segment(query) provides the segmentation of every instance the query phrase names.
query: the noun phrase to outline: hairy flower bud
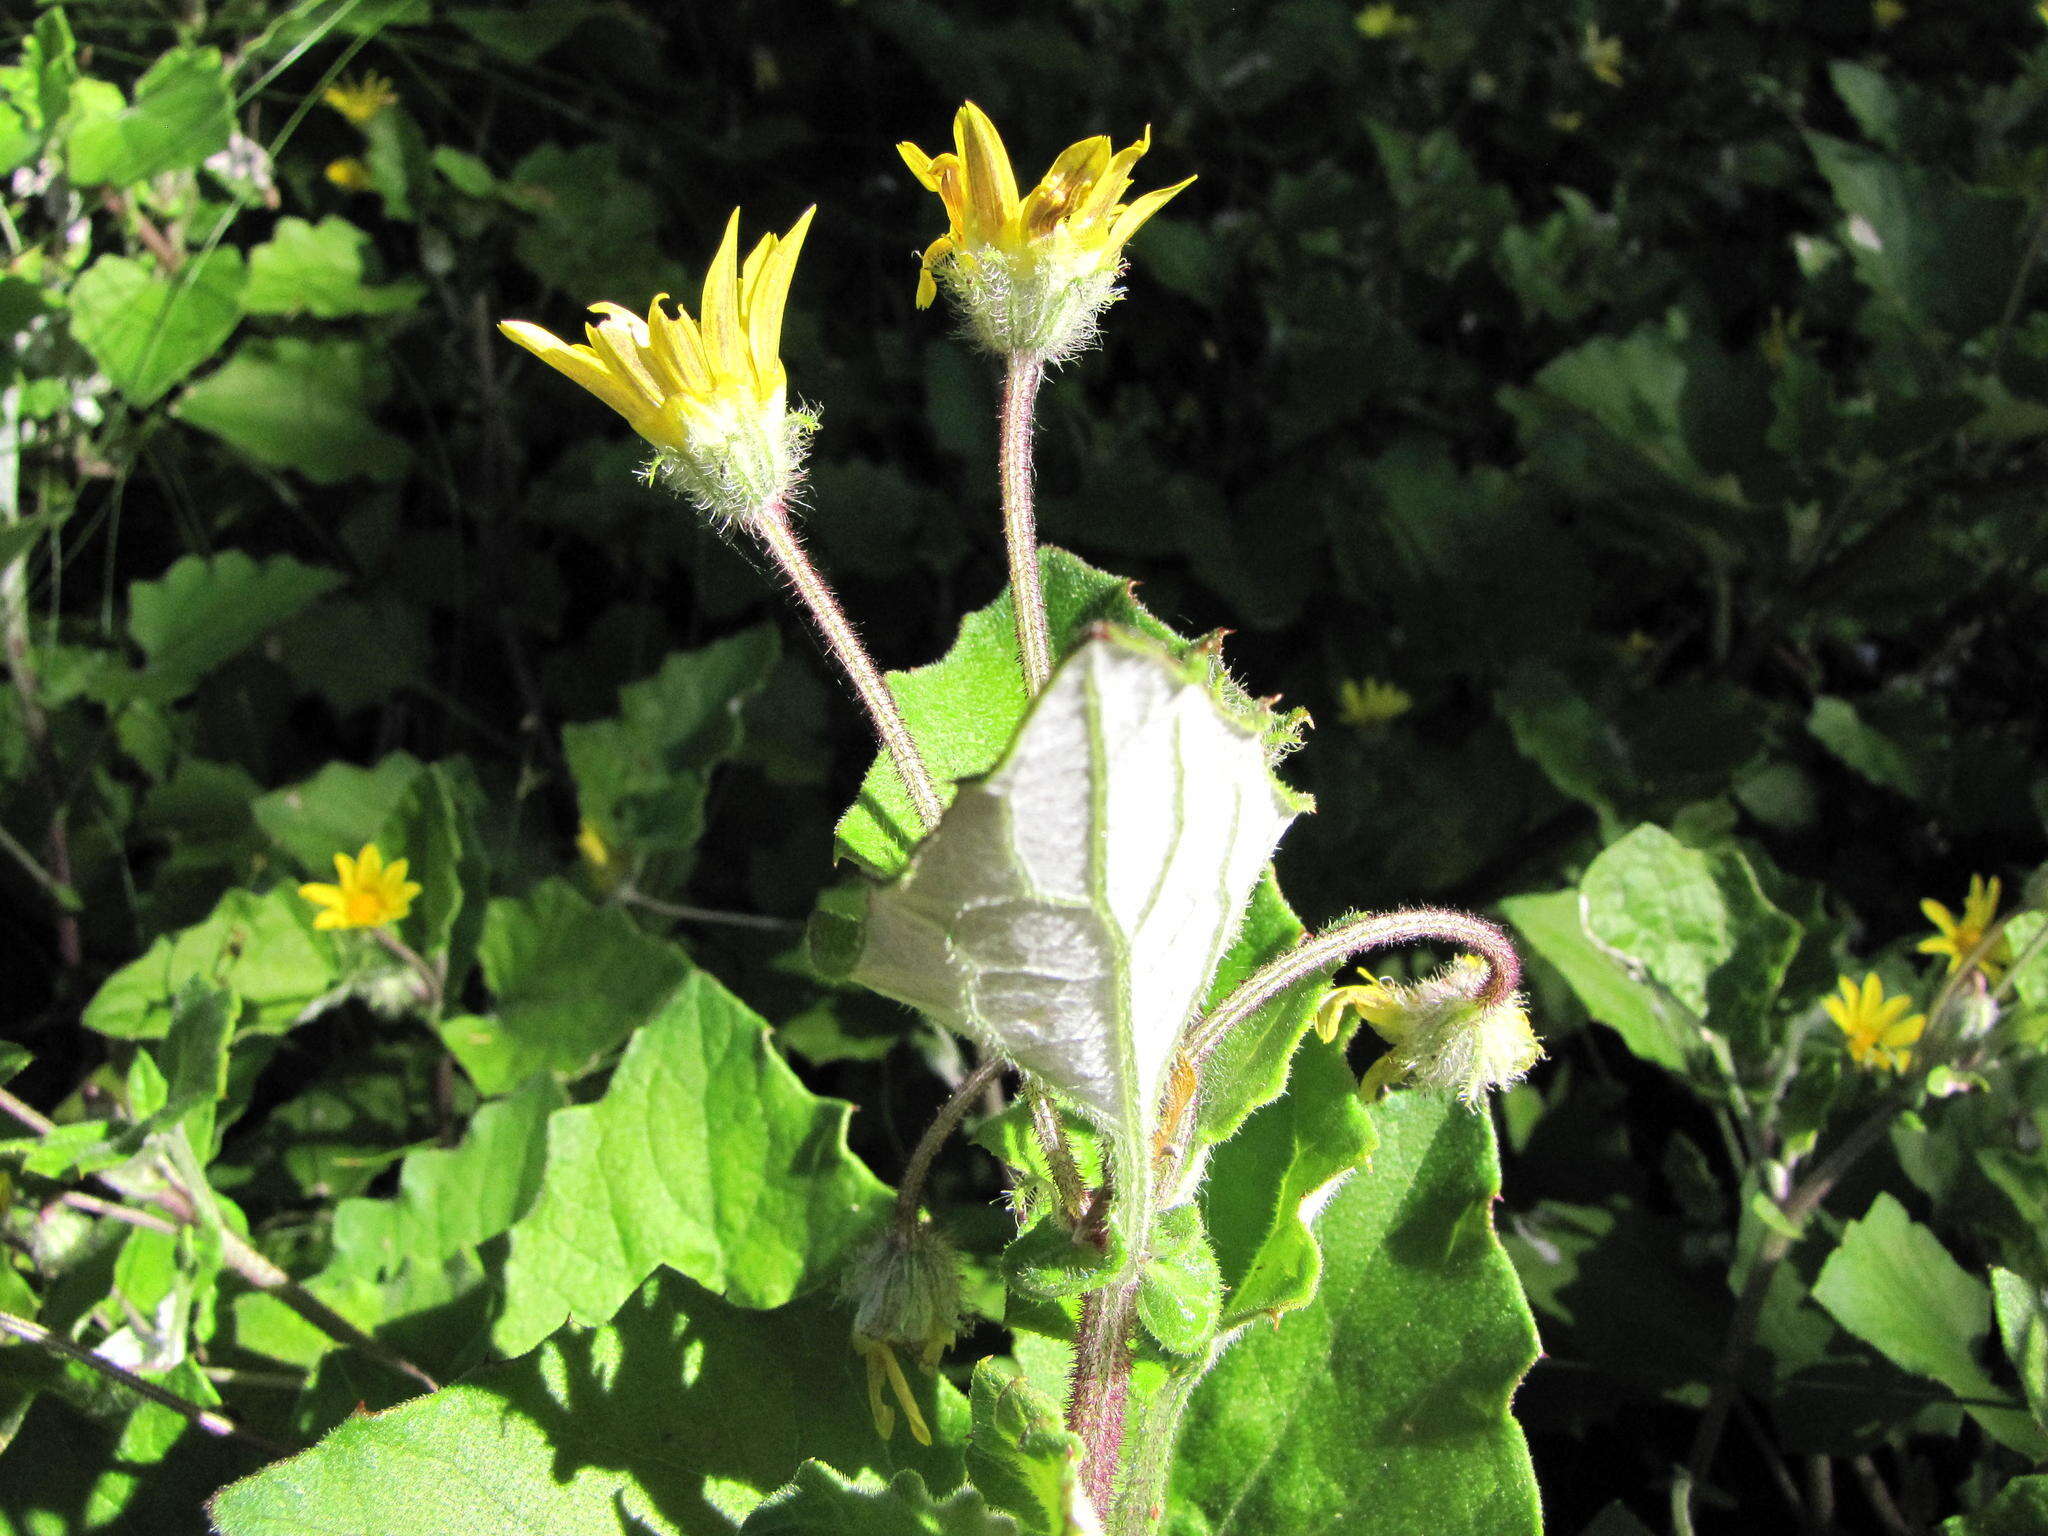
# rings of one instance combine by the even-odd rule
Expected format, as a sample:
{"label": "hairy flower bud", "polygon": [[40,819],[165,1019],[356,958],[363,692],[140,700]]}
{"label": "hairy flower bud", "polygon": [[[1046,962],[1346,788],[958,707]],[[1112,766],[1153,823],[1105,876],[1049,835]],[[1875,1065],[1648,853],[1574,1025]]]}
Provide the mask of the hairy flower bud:
{"label": "hairy flower bud", "polygon": [[926,1371],[933,1369],[958,1332],[961,1296],[957,1257],[949,1243],[926,1222],[907,1233],[892,1226],[853,1256],[842,1290],[855,1309],[852,1344],[866,1361],[870,1405],[878,1433],[886,1440],[893,1432],[895,1415],[882,1390],[888,1385],[915,1438],[920,1444],[931,1445],[931,1433],[895,1353],[899,1348],[912,1352]]}
{"label": "hairy flower bud", "polygon": [[1344,1010],[1356,1011],[1390,1046],[1368,1072],[1359,1090],[1368,1096],[1403,1082],[1456,1096],[1469,1107],[1476,1106],[1485,1092],[1519,1081],[1543,1054],[1519,992],[1492,1003],[1481,1000],[1489,969],[1479,957],[1466,955],[1420,981],[1399,984],[1365,975],[1364,983],[1334,989],[1318,1011],[1316,1025],[1326,1038],[1333,1038]]}

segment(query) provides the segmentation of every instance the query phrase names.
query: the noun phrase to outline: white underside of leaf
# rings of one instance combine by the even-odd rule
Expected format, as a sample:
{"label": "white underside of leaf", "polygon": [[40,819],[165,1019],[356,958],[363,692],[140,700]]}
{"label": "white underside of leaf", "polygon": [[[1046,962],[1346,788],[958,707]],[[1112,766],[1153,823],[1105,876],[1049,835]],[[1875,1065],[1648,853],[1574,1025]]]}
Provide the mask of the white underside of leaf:
{"label": "white underside of leaf", "polygon": [[1294,811],[1268,769],[1263,744],[1164,658],[1115,640],[1097,639],[1066,661],[1033,707],[1004,761],[986,779],[966,784],[901,877],[873,893],[856,979],[984,1042],[1067,1096],[1132,1156],[1149,1146],[1171,1057],[1241,919],[1255,882]]}

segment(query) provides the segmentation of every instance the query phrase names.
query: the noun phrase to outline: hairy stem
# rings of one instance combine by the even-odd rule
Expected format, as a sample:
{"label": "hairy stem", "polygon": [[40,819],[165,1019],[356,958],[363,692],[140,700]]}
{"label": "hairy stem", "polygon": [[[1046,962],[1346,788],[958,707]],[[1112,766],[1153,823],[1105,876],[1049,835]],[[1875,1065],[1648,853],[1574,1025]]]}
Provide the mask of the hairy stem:
{"label": "hairy stem", "polygon": [[244,1428],[222,1414],[188,1400],[30,1320],[0,1310],[0,1332],[87,1367],[145,1399],[180,1414],[197,1427],[216,1436],[238,1440],[275,1458],[290,1455],[293,1451]]}
{"label": "hairy stem", "polygon": [[1122,1458],[1132,1359],[1131,1338],[1137,1291],[1136,1279],[1122,1279],[1083,1297],[1074,1347],[1073,1370],[1066,1427],[1082,1440],[1084,1448],[1083,1482],[1097,1511],[1112,1511]]}
{"label": "hairy stem", "polygon": [[1487,920],[1451,909],[1424,908],[1351,917],[1307,939],[1251,976],[1191,1031],[1184,1050],[1197,1063],[1232,1029],[1294,985],[1372,949],[1428,941],[1456,944],[1481,955],[1490,972],[1475,1001],[1486,1007],[1504,1002],[1521,982],[1520,960],[1506,932]]}
{"label": "hairy stem", "polygon": [[[1798,1239],[1773,1227],[1762,1236],[1731,1318],[1707,1404],[1695,1432],[1686,1464],[1674,1480],[1671,1498],[1673,1530],[1680,1536],[1691,1536],[1693,1494],[1710,1472],[1738,1391],[1741,1366],[1751,1347],[1776,1269],[1789,1254]],[[1780,1204],[1780,1212],[1791,1232],[1798,1232],[1846,1172],[1882,1138],[1909,1100],[1905,1093],[1893,1092],[1806,1174]]]}
{"label": "hairy stem", "polygon": [[1079,1220],[1088,1200],[1088,1193],[1078,1167],[1057,1106],[1043,1085],[1027,1078],[1024,1090],[1036,1138],[1047,1161],[1065,1220],[1071,1225]]}
{"label": "hairy stem", "polygon": [[919,1226],[923,1189],[935,1156],[986,1087],[998,1078],[1007,1065],[998,1057],[990,1057],[966,1076],[941,1108],[914,1149],[900,1181],[894,1216],[899,1235],[907,1240]]}
{"label": "hairy stem", "polygon": [[1035,521],[1032,443],[1036,400],[1046,367],[1041,354],[1017,351],[1009,354],[1000,405],[999,468],[1005,533],[1018,644],[1028,693],[1035,696],[1048,682],[1053,662],[1051,639],[1038,561]]}
{"label": "hairy stem", "polygon": [[868,714],[874,730],[908,792],[926,833],[937,824],[943,808],[938,790],[896,702],[832,590],[817,569],[795,531],[784,505],[775,501],[744,521],[747,528],[754,534],[804,604],[828,649],[852,684]]}

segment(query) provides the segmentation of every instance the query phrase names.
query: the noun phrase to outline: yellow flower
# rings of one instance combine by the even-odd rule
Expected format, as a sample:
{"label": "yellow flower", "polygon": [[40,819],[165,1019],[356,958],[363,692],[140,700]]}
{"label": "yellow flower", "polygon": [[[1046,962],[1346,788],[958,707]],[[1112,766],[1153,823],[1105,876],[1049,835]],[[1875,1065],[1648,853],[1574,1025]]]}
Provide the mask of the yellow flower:
{"label": "yellow flower", "polygon": [[1618,38],[1604,38],[1594,24],[1588,23],[1580,56],[1587,69],[1601,82],[1611,87],[1619,88],[1625,83],[1623,68],[1625,55],[1622,41]]}
{"label": "yellow flower", "polygon": [[298,887],[301,897],[323,909],[314,916],[314,928],[324,930],[372,928],[402,920],[408,915],[412,899],[422,891],[421,885],[407,880],[408,860],[401,858],[387,864],[375,843],[366,843],[356,858],[337,852],[334,857],[338,883],[307,883]]}
{"label": "yellow flower", "polygon": [[1560,111],[1551,113],[1548,120],[1553,129],[1563,134],[1576,134],[1584,125],[1584,116],[1582,112],[1574,111]]}
{"label": "yellow flower", "polygon": [[608,871],[612,863],[612,853],[596,823],[586,818],[582,821],[575,841],[579,852],[594,871],[601,874]]}
{"label": "yellow flower", "polygon": [[738,260],[739,211],[735,209],[704,281],[699,317],[664,311],[665,294],[655,296],[645,319],[614,303],[592,305],[605,319],[585,327],[588,345],[566,343],[539,326],[518,319],[499,323],[504,334],[608,404],[661,453],[657,465],[708,514],[723,520],[743,518],[787,497],[797,478],[811,418],[787,408],[787,376],[778,354],[786,298],[814,208],[805,212],[785,236],[765,235],[742,264]]}
{"label": "yellow flower", "polygon": [[1384,725],[1408,712],[1413,706],[1413,697],[1397,685],[1375,678],[1341,681],[1339,685],[1339,718],[1341,723],[1360,729],[1367,729]]}
{"label": "yellow flower", "polygon": [[[1961,918],[1954,916],[1946,906],[1930,899],[1921,902],[1922,911],[1939,932],[1919,942],[1918,952],[1934,955],[1948,955],[1950,972],[1957,970],[1972,950],[1982,941],[1996,918],[2002,887],[1999,879],[1972,875]],[[1978,962],[1987,979],[1996,980],[2011,961],[2010,947],[2002,934]]]}
{"label": "yellow flower", "polygon": [[1020,197],[1011,161],[991,120],[971,101],[955,114],[953,151],[932,156],[907,141],[897,146],[912,174],[944,202],[950,228],[924,252],[916,299],[919,308],[930,306],[942,280],[984,343],[997,352],[1034,352],[1056,360],[1087,344],[1100,311],[1115,298],[1124,244],[1194,177],[1123,203],[1133,168],[1150,147],[1150,131],[1139,141],[1115,152],[1107,135],[1077,141],[1059,155],[1038,185]]}
{"label": "yellow flower", "polygon": [[1376,40],[1413,33],[1416,24],[1413,18],[1400,12],[1395,5],[1388,3],[1369,4],[1354,17],[1354,25],[1363,36]]}
{"label": "yellow flower", "polygon": [[364,161],[356,156],[331,161],[325,168],[325,176],[330,183],[347,192],[361,192],[369,190],[372,184],[371,175]]}
{"label": "yellow flower", "polygon": [[1360,1085],[1360,1094],[1371,1097],[1386,1088],[1408,1081],[1436,1091],[1455,1093],[1467,1107],[1475,1106],[1486,1091],[1519,1081],[1543,1055],[1519,992],[1494,1003],[1482,1003],[1480,993],[1488,975],[1485,961],[1467,954],[1429,976],[1409,983],[1389,982],[1361,970],[1362,983],[1334,988],[1317,1009],[1313,1026],[1325,1041],[1334,1040],[1346,1010],[1357,1012],[1390,1047],[1374,1064]]}
{"label": "yellow flower", "polygon": [[322,94],[323,103],[339,113],[353,124],[360,126],[367,124],[400,99],[390,79],[374,73],[367,73],[352,81],[342,80],[328,87]]}
{"label": "yellow flower", "polygon": [[1846,976],[1838,977],[1839,995],[1824,999],[1823,1008],[1846,1036],[1846,1047],[1856,1066],[1904,1072],[1911,1062],[1911,1046],[1920,1039],[1927,1022],[1925,1014],[1907,1014],[1912,1002],[1907,996],[1886,997],[1880,978],[1873,973],[1866,975],[1860,987]]}
{"label": "yellow flower", "polygon": [[1879,31],[1889,30],[1905,19],[1908,13],[1908,7],[1900,0],[1873,0],[1871,9],[1874,24]]}

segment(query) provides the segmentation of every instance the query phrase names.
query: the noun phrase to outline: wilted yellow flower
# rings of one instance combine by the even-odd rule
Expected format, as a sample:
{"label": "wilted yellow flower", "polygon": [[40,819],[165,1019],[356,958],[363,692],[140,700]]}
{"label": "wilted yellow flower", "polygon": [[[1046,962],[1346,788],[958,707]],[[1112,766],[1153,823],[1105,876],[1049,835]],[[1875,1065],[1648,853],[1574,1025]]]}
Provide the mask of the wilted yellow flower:
{"label": "wilted yellow flower", "polygon": [[370,190],[372,183],[371,175],[365,162],[356,156],[331,161],[325,168],[325,176],[329,182],[345,191],[360,192]]}
{"label": "wilted yellow flower", "polygon": [[1361,970],[1362,983],[1333,988],[1318,1008],[1313,1024],[1324,1041],[1334,1040],[1347,1009],[1365,1019],[1390,1047],[1360,1083],[1360,1093],[1369,1097],[1403,1081],[1456,1095],[1469,1107],[1477,1104],[1485,1092],[1520,1080],[1543,1055],[1519,992],[1489,1005],[1479,1000],[1487,975],[1486,961],[1466,954],[1430,976],[1408,984],[1378,979]]}
{"label": "wilted yellow flower", "polygon": [[1416,24],[1413,18],[1402,13],[1395,5],[1388,3],[1376,3],[1365,6],[1354,18],[1354,25],[1361,34],[1370,39],[1378,40],[1413,32]]}
{"label": "wilted yellow flower", "polygon": [[1855,1065],[1903,1072],[1911,1063],[1911,1046],[1920,1039],[1927,1022],[1925,1014],[1907,1014],[1912,1002],[1907,996],[1886,997],[1880,977],[1867,973],[1860,987],[1846,976],[1838,977],[1839,995],[1825,998],[1822,1007],[1845,1035],[1847,1049]]}
{"label": "wilted yellow flower", "polygon": [[325,930],[372,928],[403,920],[408,915],[412,899],[421,892],[422,886],[407,879],[409,861],[401,857],[387,864],[375,843],[366,843],[354,860],[342,852],[334,855],[337,883],[305,883],[298,888],[301,897],[323,909],[314,918],[314,928]]}
{"label": "wilted yellow flower", "polygon": [[358,126],[367,124],[400,99],[390,79],[374,73],[366,73],[353,81],[342,80],[328,87],[322,94],[322,102]]}
{"label": "wilted yellow flower", "polygon": [[[1921,903],[1922,911],[1939,932],[1921,941],[1917,947],[1920,953],[1949,956],[1949,971],[1958,970],[1967,955],[1982,941],[1996,918],[2002,887],[1999,879],[1972,876],[1960,919],[1941,903],[1928,899]],[[1987,979],[1996,980],[2011,961],[2010,947],[2002,935],[1978,962]]]}
{"label": "wilted yellow flower", "polygon": [[1408,712],[1413,706],[1412,696],[1398,685],[1376,678],[1340,681],[1339,688],[1339,722],[1356,728],[1367,729],[1384,725]]}
{"label": "wilted yellow flower", "polygon": [[500,322],[502,332],[609,405],[661,453],[658,466],[709,515],[724,520],[744,518],[788,496],[798,476],[811,417],[787,407],[787,380],[778,349],[786,301],[797,258],[815,210],[811,208],[784,236],[764,235],[742,265],[738,259],[739,212],[735,209],[704,282],[699,317],[664,311],[665,294],[655,296],[645,319],[614,303],[592,305],[605,319],[585,326],[588,344],[569,344],[535,324],[516,320]]}
{"label": "wilted yellow flower", "polygon": [[852,1255],[841,1291],[856,1309],[851,1343],[866,1363],[869,1403],[878,1434],[886,1441],[892,1434],[896,1416],[884,1392],[885,1386],[902,1411],[914,1439],[929,1447],[931,1433],[895,1352],[900,1348],[912,1352],[926,1371],[932,1371],[958,1332],[961,1302],[958,1259],[949,1243],[926,1223],[908,1231],[887,1231]]}
{"label": "wilted yellow flower", "polygon": [[1011,161],[991,120],[971,101],[955,113],[955,150],[932,156],[907,141],[897,146],[912,174],[944,202],[950,228],[925,251],[915,302],[928,307],[942,280],[984,343],[999,353],[1027,352],[1060,359],[1088,343],[1100,311],[1114,299],[1124,244],[1194,177],[1123,203],[1134,165],[1150,147],[1150,128],[1142,140],[1115,152],[1107,135],[1080,140],[1061,153],[1037,186],[1020,198]]}
{"label": "wilted yellow flower", "polygon": [[1625,83],[1623,69],[1625,56],[1623,42],[1618,38],[1602,37],[1596,25],[1588,22],[1580,57],[1587,69],[1601,82],[1611,87],[1620,87]]}

